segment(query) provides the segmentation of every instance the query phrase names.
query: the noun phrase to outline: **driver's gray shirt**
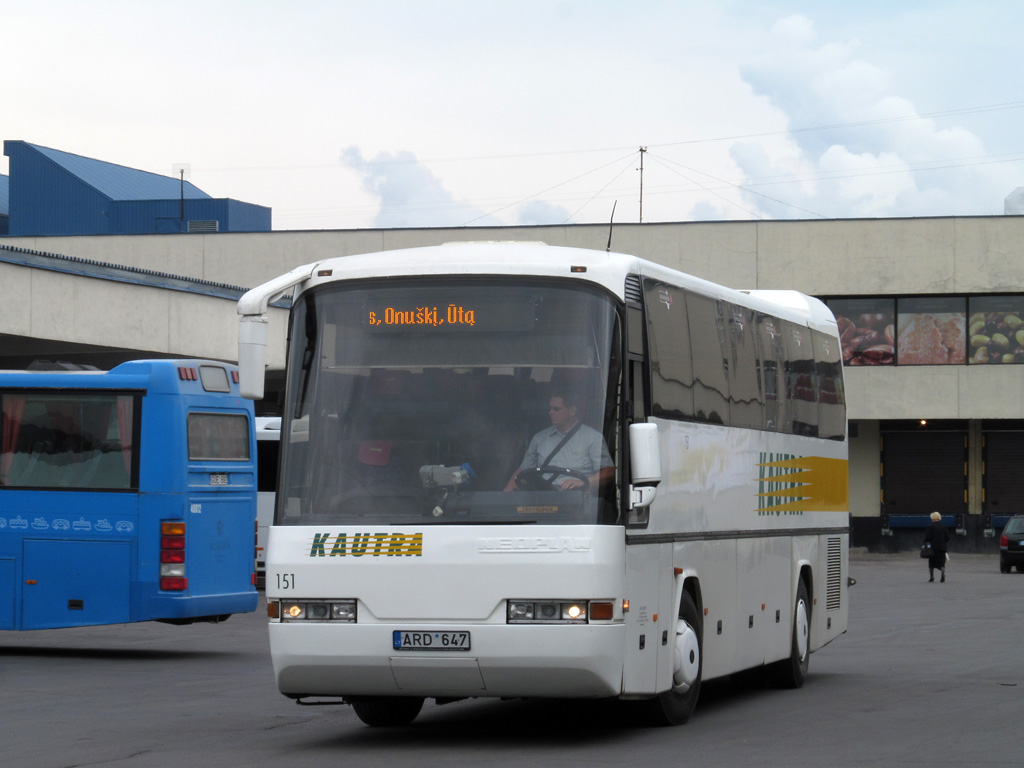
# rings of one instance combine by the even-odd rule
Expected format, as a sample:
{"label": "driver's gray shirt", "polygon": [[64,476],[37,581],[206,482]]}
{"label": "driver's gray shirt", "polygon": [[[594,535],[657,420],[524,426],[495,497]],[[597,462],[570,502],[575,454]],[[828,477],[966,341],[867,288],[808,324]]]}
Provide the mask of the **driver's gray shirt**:
{"label": "driver's gray shirt", "polygon": [[[549,465],[576,471],[590,475],[605,467],[614,466],[607,447],[600,432],[582,423],[576,432],[548,462]],[[531,440],[519,469],[528,469],[538,467],[563,439],[565,433],[560,433],[555,427],[551,426],[535,434]]]}

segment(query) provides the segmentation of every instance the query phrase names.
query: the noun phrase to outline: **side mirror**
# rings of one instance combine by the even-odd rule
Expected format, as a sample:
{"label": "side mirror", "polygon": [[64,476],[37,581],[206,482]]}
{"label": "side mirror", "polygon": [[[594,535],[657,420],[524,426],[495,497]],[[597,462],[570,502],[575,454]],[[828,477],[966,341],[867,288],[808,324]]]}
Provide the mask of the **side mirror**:
{"label": "side mirror", "polygon": [[653,501],[656,494],[656,486],[662,481],[660,451],[657,425],[646,423],[636,423],[629,426],[632,485],[631,483],[631,507],[635,509],[647,508]]}
{"label": "side mirror", "polygon": [[244,398],[258,400],[263,398],[265,382],[265,364],[267,332],[267,318],[263,315],[245,315],[240,318],[238,353],[238,363],[241,394]]}

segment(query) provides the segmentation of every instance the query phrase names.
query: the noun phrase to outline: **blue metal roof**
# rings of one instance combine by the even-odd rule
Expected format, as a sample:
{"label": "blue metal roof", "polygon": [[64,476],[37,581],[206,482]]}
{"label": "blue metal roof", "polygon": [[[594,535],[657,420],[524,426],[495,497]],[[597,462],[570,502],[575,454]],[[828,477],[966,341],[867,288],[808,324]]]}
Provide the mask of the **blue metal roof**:
{"label": "blue metal roof", "polygon": [[63,169],[111,200],[128,201],[179,199],[183,195],[185,199],[211,199],[211,196],[186,181],[183,186],[179,179],[130,168],[45,147],[26,143],[30,147]]}

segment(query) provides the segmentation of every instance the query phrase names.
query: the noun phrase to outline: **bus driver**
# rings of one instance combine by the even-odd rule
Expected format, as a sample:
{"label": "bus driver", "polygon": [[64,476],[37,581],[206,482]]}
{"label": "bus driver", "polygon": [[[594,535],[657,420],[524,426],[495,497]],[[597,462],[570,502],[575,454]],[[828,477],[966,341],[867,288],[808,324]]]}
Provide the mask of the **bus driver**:
{"label": "bus driver", "polygon": [[[601,483],[610,481],[614,475],[613,463],[608,448],[599,432],[579,421],[577,417],[577,401],[566,393],[554,393],[549,399],[549,415],[552,426],[535,433],[529,444],[520,467],[509,480],[504,489],[510,491],[517,489],[516,478],[525,470],[539,467],[552,466],[577,472],[587,476],[591,488],[597,489]],[[584,487],[584,481],[578,477],[564,476],[556,477],[551,485],[561,490],[578,489]]]}

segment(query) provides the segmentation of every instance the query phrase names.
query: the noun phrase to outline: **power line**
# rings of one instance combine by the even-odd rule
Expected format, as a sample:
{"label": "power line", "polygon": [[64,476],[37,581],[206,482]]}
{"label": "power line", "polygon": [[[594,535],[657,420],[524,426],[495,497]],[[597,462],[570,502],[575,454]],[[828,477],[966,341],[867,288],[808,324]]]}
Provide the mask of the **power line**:
{"label": "power line", "polygon": [[[598,167],[552,186],[546,189],[520,199],[514,202],[487,213],[481,215],[464,223],[463,226],[467,226],[483,218],[494,215],[505,209],[516,206],[540,196],[546,193],[603,169],[615,163],[620,161],[625,158],[619,158],[616,160],[602,165]],[[630,153],[629,158],[633,158],[633,153]]]}
{"label": "power line", "polygon": [[[612,152],[620,152],[634,148],[617,146],[598,148],[553,150],[539,152],[494,154],[467,156],[397,159],[381,160],[341,161],[333,163],[295,164],[282,165],[193,168],[193,172],[216,173],[223,172],[359,168],[396,165],[491,161]],[[656,148],[662,148],[782,135],[868,126],[892,123],[1024,108],[1024,101],[1013,101],[994,104],[944,110],[927,113],[902,115],[866,120],[798,127],[772,131],[699,138],[647,145]]]}

